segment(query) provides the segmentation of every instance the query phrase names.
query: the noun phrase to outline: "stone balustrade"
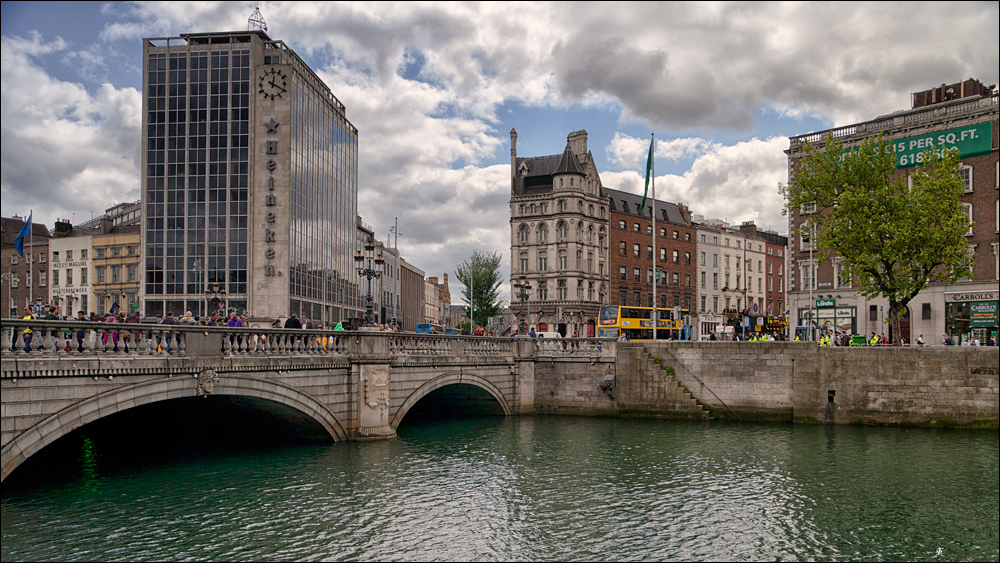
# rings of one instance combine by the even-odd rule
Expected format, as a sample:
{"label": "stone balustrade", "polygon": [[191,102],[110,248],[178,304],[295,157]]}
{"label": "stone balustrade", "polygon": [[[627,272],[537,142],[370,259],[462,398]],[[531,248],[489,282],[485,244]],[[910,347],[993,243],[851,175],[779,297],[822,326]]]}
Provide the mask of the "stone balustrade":
{"label": "stone balustrade", "polygon": [[198,325],[169,325],[145,323],[111,323],[69,320],[61,321],[2,319],[0,323],[3,350],[17,358],[62,358],[161,356],[165,357],[212,356],[220,358],[244,358],[286,356],[320,357],[324,356],[419,357],[511,358],[518,356],[571,357],[575,355],[614,357],[615,340],[586,338],[548,339],[507,338],[356,331],[309,330],[298,329],[209,327]]}

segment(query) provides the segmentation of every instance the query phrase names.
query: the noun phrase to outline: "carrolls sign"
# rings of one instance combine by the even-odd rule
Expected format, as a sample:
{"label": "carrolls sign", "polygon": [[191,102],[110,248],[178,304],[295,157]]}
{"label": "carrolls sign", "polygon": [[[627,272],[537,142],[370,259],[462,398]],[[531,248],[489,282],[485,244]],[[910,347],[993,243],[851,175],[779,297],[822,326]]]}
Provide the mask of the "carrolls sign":
{"label": "carrolls sign", "polygon": [[952,302],[992,301],[996,301],[1000,296],[1000,292],[966,292],[964,293],[957,293],[947,294],[946,300]]}

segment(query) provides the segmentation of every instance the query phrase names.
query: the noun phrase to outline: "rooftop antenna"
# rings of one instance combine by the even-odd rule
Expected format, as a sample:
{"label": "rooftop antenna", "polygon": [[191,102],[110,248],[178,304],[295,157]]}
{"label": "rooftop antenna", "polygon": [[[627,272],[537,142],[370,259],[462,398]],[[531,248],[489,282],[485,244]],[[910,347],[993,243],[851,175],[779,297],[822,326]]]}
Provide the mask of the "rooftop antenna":
{"label": "rooftop antenna", "polygon": [[259,10],[259,2],[255,2],[255,9],[254,11],[248,20],[248,30],[252,31],[254,30],[267,31],[267,26],[265,21]]}

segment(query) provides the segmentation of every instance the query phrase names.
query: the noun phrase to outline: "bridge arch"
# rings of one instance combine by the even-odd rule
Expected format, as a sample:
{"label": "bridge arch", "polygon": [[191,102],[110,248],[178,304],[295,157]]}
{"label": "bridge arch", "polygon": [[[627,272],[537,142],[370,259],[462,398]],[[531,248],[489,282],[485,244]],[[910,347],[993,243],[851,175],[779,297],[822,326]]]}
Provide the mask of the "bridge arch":
{"label": "bridge arch", "polygon": [[450,372],[428,381],[410,393],[400,406],[391,416],[389,424],[395,430],[399,424],[412,407],[423,398],[432,392],[446,386],[456,384],[465,384],[474,386],[482,389],[489,393],[501,406],[505,416],[511,416],[512,410],[502,391],[487,379],[476,375],[464,374],[460,372]]}
{"label": "bridge arch", "polygon": [[[20,464],[49,444],[76,429],[101,418],[138,406],[174,399],[198,396],[197,381],[183,377],[173,377],[130,385],[107,391],[74,404],[50,416],[17,436],[2,451],[2,479],[6,479]],[[324,404],[294,388],[271,380],[237,374],[226,374],[215,385],[212,395],[231,395],[257,398],[272,401],[299,411],[323,427],[334,441],[343,441],[347,439],[347,433],[337,418]]]}

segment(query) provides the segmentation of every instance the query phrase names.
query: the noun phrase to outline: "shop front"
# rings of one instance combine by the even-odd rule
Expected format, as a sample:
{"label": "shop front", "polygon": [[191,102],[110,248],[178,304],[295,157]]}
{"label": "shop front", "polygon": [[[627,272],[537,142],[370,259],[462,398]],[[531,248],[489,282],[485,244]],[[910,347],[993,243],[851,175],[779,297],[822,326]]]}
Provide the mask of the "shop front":
{"label": "shop front", "polygon": [[998,296],[1000,292],[994,291],[984,292],[961,292],[945,293],[946,333],[956,345],[966,341],[971,342],[975,339],[984,345],[988,343],[990,338],[996,338],[998,330]]}
{"label": "shop front", "polygon": [[[802,340],[811,340],[831,331],[837,335],[848,334],[857,334],[857,308],[853,306],[842,306],[838,307],[835,299],[821,299],[815,301],[814,309],[802,308],[798,309],[798,323],[796,327],[796,335]],[[813,327],[817,328],[814,334],[809,330]]]}

